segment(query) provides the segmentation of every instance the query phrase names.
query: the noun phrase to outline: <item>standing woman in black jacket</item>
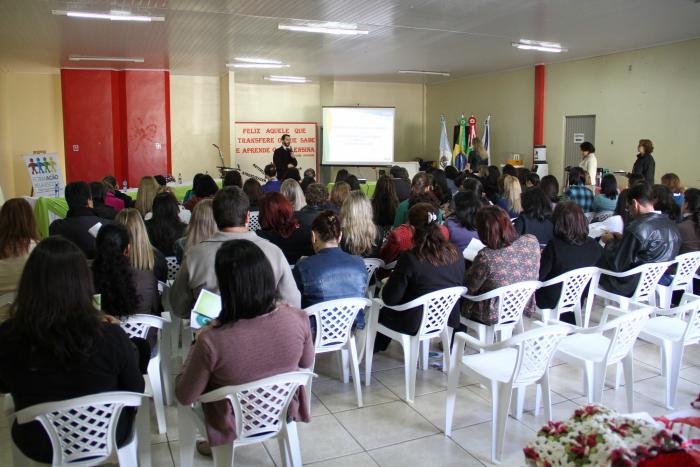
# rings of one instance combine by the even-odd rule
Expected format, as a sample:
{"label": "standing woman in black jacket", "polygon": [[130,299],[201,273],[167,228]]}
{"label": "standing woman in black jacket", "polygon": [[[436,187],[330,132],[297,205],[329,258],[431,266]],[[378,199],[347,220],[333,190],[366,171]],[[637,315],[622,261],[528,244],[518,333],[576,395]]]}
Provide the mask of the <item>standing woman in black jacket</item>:
{"label": "standing woman in black jacket", "polygon": [[640,139],[638,145],[638,151],[637,158],[633,166],[631,174],[641,174],[649,185],[653,185],[655,176],[655,161],[652,155],[654,149],[652,141],[648,139]]}

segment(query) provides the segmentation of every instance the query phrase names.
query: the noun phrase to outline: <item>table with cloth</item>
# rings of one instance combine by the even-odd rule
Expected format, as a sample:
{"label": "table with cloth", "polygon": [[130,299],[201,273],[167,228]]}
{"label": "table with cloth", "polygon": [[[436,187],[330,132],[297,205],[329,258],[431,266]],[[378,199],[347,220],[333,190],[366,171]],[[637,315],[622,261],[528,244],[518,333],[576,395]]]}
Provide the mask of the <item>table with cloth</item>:
{"label": "table with cloth", "polygon": [[[369,197],[367,198],[372,198],[373,195],[376,187],[376,181],[368,181],[365,183],[360,185],[361,190]],[[327,184],[327,189],[330,193],[332,191],[334,184],[333,182]]]}

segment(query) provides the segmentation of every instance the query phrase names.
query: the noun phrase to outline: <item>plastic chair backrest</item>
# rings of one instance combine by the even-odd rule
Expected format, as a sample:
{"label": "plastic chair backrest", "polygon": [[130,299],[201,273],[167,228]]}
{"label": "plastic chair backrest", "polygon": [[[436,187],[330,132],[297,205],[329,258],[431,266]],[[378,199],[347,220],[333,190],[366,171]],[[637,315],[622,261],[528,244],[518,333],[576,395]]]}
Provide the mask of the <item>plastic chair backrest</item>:
{"label": "plastic chair backrest", "polygon": [[223,387],[202,395],[199,400],[204,403],[214,402],[225,399],[229,400],[233,408],[235,418],[237,438],[235,443],[240,444],[260,442],[273,437],[280,431],[286,422],[288,407],[299,386],[308,386],[314,373],[307,371],[296,371],[277,375],[241,385]]}
{"label": "plastic chair backrest", "polygon": [[674,262],[673,260],[668,262],[652,263],[645,264],[638,267],[640,270],[640,278],[636,289],[631,298],[632,301],[648,303],[653,293],[655,293],[657,285],[661,277]]}
{"label": "plastic chair backrest", "polygon": [[359,311],[371,305],[371,301],[363,297],[361,298],[347,298],[328,301],[317,304],[305,309],[310,316],[316,317],[316,332],[315,347],[316,353],[322,353],[337,350],[345,346],[349,339],[353,324]]}
{"label": "plastic chair backrest", "polygon": [[381,259],[375,258],[363,258],[368,275],[367,278],[367,285],[368,287],[374,274],[376,270],[384,265],[384,263]]}
{"label": "plastic chair backrest", "polygon": [[423,303],[423,312],[421,325],[417,334],[422,337],[439,335],[444,329],[450,314],[455,304],[462,294],[466,293],[466,287],[451,287],[426,294],[418,299]]}
{"label": "plastic chair backrest", "polygon": [[141,314],[137,314],[126,317],[122,319],[120,324],[129,337],[133,337],[146,338],[148,331],[152,328],[162,329],[165,321],[161,318],[153,315]]}
{"label": "plastic chair backrest", "polygon": [[249,220],[248,227],[250,231],[256,231],[261,229],[261,226],[259,222],[259,211],[250,211],[249,214]]}
{"label": "plastic chair backrest", "polygon": [[531,384],[541,379],[545,372],[549,368],[551,361],[560,342],[569,333],[569,328],[564,325],[553,325],[534,329],[512,337],[503,343],[506,346],[512,346],[517,348],[518,352],[517,362],[512,377],[513,384]]}
{"label": "plastic chair backrest", "polygon": [[685,293],[681,300],[681,304],[676,308],[671,311],[677,311],[685,314],[685,319],[688,323],[683,337],[683,344],[688,345],[700,342],[700,296],[688,293]]}
{"label": "plastic chair backrest", "polygon": [[557,279],[562,279],[562,288],[560,298],[556,308],[560,314],[566,312],[573,311],[576,307],[580,305],[582,295],[586,287],[590,284],[592,279],[598,272],[597,267],[586,267],[570,271],[561,275]]}
{"label": "plastic chair backrest", "polygon": [[[604,334],[612,330],[613,334],[611,339],[606,358],[608,364],[616,363],[624,358],[632,349],[634,344],[647,321],[652,308],[648,307],[644,307],[637,310],[625,312],[622,316],[616,318],[602,326]],[[605,307],[614,309],[619,313],[624,313],[620,310],[613,307]]]}
{"label": "plastic chair backrest", "polygon": [[175,280],[178,273],[180,269],[180,265],[177,260],[177,257],[173,256],[166,257],[167,267],[167,280]]}
{"label": "plastic chair backrest", "polygon": [[19,411],[15,415],[18,423],[27,423],[35,420],[40,422],[49,436],[53,451],[52,465],[66,465],[83,462],[89,460],[91,465],[95,465],[110,457],[117,448],[116,439],[116,425],[123,407],[136,407],[141,405],[143,394],[129,392],[106,392],[62,401],[48,402],[28,407]]}
{"label": "plastic chair backrest", "polygon": [[695,273],[700,267],[700,251],[682,254],[676,257],[677,267],[671,286],[672,289],[680,289],[692,284]]}
{"label": "plastic chair backrest", "polygon": [[535,291],[542,284],[538,281],[523,281],[499,288],[498,299],[498,316],[499,314],[498,324],[513,323],[517,323],[521,318],[525,307]]}

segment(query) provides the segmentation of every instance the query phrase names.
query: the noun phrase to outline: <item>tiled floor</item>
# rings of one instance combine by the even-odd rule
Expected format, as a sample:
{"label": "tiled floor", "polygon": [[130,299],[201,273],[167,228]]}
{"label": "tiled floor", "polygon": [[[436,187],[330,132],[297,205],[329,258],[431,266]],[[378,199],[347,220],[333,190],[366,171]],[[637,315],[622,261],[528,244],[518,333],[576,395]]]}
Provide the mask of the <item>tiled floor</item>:
{"label": "tiled floor", "polygon": [[[470,466],[489,465],[490,453],[491,415],[490,395],[487,390],[463,378],[458,392],[452,437],[444,437],[445,400],[447,379],[443,373],[434,369],[418,372],[415,404],[409,405],[401,399],[404,395],[403,362],[399,346],[393,344],[388,354],[375,356],[371,387],[363,386],[365,407],[357,409],[353,386],[343,384],[337,380],[337,361],[334,356],[320,356],[316,368],[319,377],[313,382],[312,423],[298,425],[304,464],[320,467],[411,466]],[[663,407],[664,379],[659,374],[659,355],[652,345],[638,341],[635,348],[635,411],[646,411],[655,416],[669,412]],[[584,403],[582,376],[578,370],[555,360],[551,373],[551,381],[554,419],[567,418],[576,407]],[[530,388],[526,401],[526,412],[520,421],[509,418],[506,433],[503,465],[514,466],[523,465],[522,448],[545,422],[544,414],[535,417],[532,411],[534,402],[534,388]],[[700,346],[686,347],[678,389],[676,409],[687,408],[700,392]],[[168,436],[153,435],[153,466],[180,466],[176,409],[168,406]],[[273,442],[236,449],[236,466],[280,466],[277,442]],[[611,387],[615,368],[610,366],[603,398],[604,403],[622,412],[627,412],[624,386],[616,391]],[[4,417],[0,417],[0,466],[11,466],[8,425]],[[211,460],[196,454],[195,466],[214,465]]]}

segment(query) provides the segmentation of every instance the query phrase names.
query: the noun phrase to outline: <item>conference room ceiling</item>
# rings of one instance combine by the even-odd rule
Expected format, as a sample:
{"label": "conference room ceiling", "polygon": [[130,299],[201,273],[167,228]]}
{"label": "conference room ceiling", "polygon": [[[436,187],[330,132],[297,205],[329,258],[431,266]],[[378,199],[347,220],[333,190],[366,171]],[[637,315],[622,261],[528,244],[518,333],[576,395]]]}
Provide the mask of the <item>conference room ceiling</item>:
{"label": "conference room ceiling", "polygon": [[[326,79],[379,81],[435,82],[467,75],[594,56],[688,39],[700,36],[700,4],[693,0],[252,0],[142,0],[120,1],[85,0],[65,1],[37,0],[0,0],[0,70],[23,72],[50,71],[61,67],[170,69],[173,74],[192,75],[221,75],[234,57],[256,57],[281,60],[292,66],[282,70],[236,70],[236,81],[261,82],[264,75],[283,74],[308,77],[315,81]],[[355,23],[370,34],[359,36],[338,36],[277,30],[278,24],[293,20],[328,21]],[[100,21],[52,15],[52,10],[107,11],[111,9],[128,10],[133,14],[164,16],[166,21],[146,23]],[[510,43],[521,39],[560,42],[569,52],[557,54],[517,50]],[[144,57],[144,63],[130,64],[68,61],[69,55],[132,57]],[[446,71],[451,78],[396,74],[399,69]]]}

